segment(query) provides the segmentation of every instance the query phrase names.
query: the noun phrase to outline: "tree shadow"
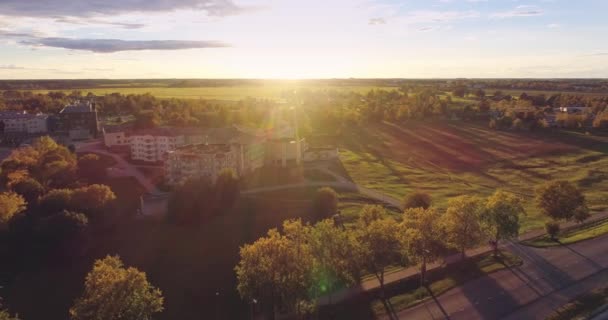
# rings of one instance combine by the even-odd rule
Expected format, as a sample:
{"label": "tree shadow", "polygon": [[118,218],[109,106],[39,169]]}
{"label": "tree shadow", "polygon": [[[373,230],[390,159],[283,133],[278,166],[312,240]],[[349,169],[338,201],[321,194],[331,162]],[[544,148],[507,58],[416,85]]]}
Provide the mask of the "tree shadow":
{"label": "tree shadow", "polygon": [[[558,289],[567,286],[575,281],[570,275],[548,261],[536,252],[535,249],[521,245],[517,243],[511,242],[510,249],[513,253],[523,259],[527,267],[534,267],[539,275],[540,273],[546,281],[555,289]],[[518,269],[524,273],[524,267]]]}
{"label": "tree shadow", "polygon": [[558,238],[556,242],[562,247],[567,249],[578,256],[582,258],[597,270],[601,270],[604,268],[603,267],[592,259],[586,256],[574,249],[570,246],[567,244],[562,243]]}
{"label": "tree shadow", "polygon": [[446,311],[441,303],[437,298],[431,289],[430,286],[426,285],[425,286],[425,287],[429,295],[437,306],[445,318],[445,319],[449,320],[450,318],[449,314]]}
{"label": "tree shadow", "polygon": [[467,283],[460,287],[461,292],[482,319],[498,319],[510,313],[515,308],[519,307],[519,302],[491,275],[487,275],[471,282]]}

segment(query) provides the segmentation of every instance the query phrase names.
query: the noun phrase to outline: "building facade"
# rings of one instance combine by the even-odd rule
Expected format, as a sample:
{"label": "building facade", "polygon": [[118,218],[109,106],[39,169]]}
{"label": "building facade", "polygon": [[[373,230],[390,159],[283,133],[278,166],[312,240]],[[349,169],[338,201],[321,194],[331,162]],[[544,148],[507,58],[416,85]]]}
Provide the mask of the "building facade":
{"label": "building facade", "polygon": [[0,112],[0,133],[24,133],[31,134],[44,133],[48,132],[48,115],[42,114],[29,114],[24,111],[6,111],[4,112]]}
{"label": "building facade", "polygon": [[169,185],[177,185],[194,178],[202,178],[207,179],[213,183],[219,174],[224,169],[232,169],[237,173],[239,169],[237,150],[237,146],[225,144],[199,144],[180,147],[167,153],[167,158],[165,165],[166,180]]}
{"label": "building facade", "polygon": [[59,133],[67,135],[70,139],[78,140],[89,139],[98,136],[99,128],[97,112],[95,104],[89,101],[84,101],[64,107],[59,113],[55,122],[55,126],[54,130]]}

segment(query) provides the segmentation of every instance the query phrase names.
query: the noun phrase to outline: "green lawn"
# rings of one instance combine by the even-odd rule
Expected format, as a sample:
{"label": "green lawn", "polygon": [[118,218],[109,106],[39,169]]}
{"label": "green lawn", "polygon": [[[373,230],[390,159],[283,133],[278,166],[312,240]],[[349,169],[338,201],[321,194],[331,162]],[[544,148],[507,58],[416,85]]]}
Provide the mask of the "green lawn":
{"label": "green lawn", "polygon": [[[393,87],[357,86],[329,86],[301,84],[286,82],[285,84],[251,85],[222,86],[206,87],[183,88],[179,87],[139,87],[135,88],[131,87],[111,88],[91,88],[77,89],[84,94],[91,92],[96,95],[104,95],[118,92],[122,94],[142,94],[149,93],[158,98],[165,99],[171,98],[188,99],[196,99],[219,100],[238,101],[250,97],[254,98],[279,100],[284,98],[284,93],[290,93],[296,90],[334,90],[344,92],[352,92],[366,93],[373,89],[378,89],[380,88],[388,90],[397,88]],[[33,90],[34,93],[46,93],[50,91],[62,91],[69,94],[74,90]]]}
{"label": "green lawn", "polygon": [[559,242],[552,240],[546,235],[532,240],[523,242],[526,245],[536,247],[550,247],[571,244],[578,242],[595,238],[604,235],[608,233],[608,220],[598,222],[572,229],[571,229],[559,234],[558,239]]}
{"label": "green lawn", "polygon": [[340,157],[347,176],[358,184],[400,198],[410,192],[417,190],[429,193],[433,198],[434,206],[445,208],[449,198],[464,194],[486,196],[501,188],[521,195],[525,200],[526,215],[523,219],[523,230],[542,228],[547,220],[537,212],[533,202],[534,189],[537,185],[553,179],[565,179],[574,182],[584,191],[592,211],[599,212],[608,209],[608,140],[568,132],[528,133],[492,131],[481,125],[444,122],[421,122],[401,124],[397,126],[385,125],[368,126],[364,128],[353,128],[345,133],[340,150]]}
{"label": "green lawn", "polygon": [[581,295],[572,301],[558,309],[555,313],[548,317],[546,320],[581,320],[588,319],[594,311],[608,304],[608,287],[604,287]]}

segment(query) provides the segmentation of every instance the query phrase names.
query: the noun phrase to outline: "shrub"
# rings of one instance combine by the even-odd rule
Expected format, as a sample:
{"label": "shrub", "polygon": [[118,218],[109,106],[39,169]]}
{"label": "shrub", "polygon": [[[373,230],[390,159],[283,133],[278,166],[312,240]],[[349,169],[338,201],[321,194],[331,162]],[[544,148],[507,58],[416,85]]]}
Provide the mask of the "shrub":
{"label": "shrub", "polygon": [[415,192],[407,195],[404,199],[403,203],[404,209],[415,208],[419,208],[428,209],[431,205],[432,201],[430,195],[426,193],[422,192]]}
{"label": "shrub", "polygon": [[545,230],[552,240],[556,240],[557,238],[557,236],[560,230],[560,226],[558,222],[554,221],[550,221],[545,224]]}

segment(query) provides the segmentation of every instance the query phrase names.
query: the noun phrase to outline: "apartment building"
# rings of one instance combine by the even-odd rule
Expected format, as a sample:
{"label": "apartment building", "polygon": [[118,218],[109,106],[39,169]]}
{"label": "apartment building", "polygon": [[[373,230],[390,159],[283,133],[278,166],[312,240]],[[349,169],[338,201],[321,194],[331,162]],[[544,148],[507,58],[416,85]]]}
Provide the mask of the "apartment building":
{"label": "apartment building", "polygon": [[58,133],[66,135],[71,139],[78,140],[88,139],[97,136],[99,132],[99,125],[96,107],[94,102],[88,101],[82,101],[67,106],[62,109],[57,116],[54,130]]}
{"label": "apartment building", "polygon": [[31,134],[44,133],[48,132],[48,115],[44,114],[30,114],[23,111],[5,111],[0,113],[0,133],[24,133]]}
{"label": "apartment building", "polygon": [[130,145],[131,159],[134,160],[155,163],[164,161],[167,153],[168,152],[186,144],[186,137],[177,130],[173,130],[169,128],[157,128],[153,129],[143,130],[132,133],[128,136],[128,141]]}
{"label": "apartment building", "polygon": [[167,153],[167,160],[165,163],[165,172],[168,185],[175,185],[183,183],[189,179],[196,178],[205,178],[214,183],[218,175],[223,169],[229,168],[237,172],[239,171],[238,149],[236,145],[222,144],[199,144],[180,147]]}

